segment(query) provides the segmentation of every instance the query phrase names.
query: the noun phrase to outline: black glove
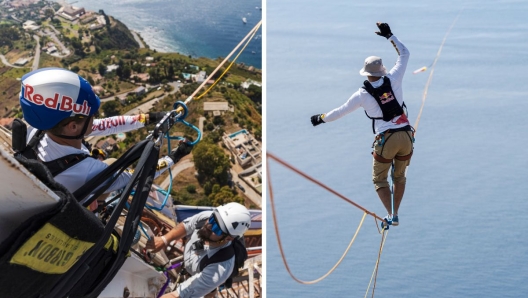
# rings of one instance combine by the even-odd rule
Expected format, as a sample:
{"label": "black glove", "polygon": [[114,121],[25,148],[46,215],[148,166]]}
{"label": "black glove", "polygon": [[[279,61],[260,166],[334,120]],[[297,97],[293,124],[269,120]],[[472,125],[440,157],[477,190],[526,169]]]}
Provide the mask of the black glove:
{"label": "black glove", "polygon": [[149,124],[151,123],[155,123],[161,120],[167,113],[165,112],[150,112],[149,114],[148,112],[149,118]]}
{"label": "black glove", "polygon": [[313,126],[316,126],[322,123],[325,123],[322,118],[323,114],[318,114],[311,117],[311,122]]}
{"label": "black glove", "polygon": [[377,35],[382,36],[388,39],[393,35],[389,26],[387,23],[376,23],[380,31],[379,32],[375,32]]}
{"label": "black glove", "polygon": [[185,140],[179,144],[177,148],[174,149],[170,152],[169,156],[173,161],[175,164],[182,158],[190,153],[193,147],[190,143],[189,141]]}

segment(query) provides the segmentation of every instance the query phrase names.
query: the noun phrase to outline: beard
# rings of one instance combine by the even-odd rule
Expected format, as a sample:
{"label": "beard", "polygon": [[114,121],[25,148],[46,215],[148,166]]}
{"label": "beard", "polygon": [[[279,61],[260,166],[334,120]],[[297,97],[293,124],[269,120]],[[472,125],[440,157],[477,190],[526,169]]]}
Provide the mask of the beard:
{"label": "beard", "polygon": [[197,234],[200,240],[205,241],[211,241],[210,238],[210,237],[213,232],[205,227],[205,224],[204,226],[198,230]]}
{"label": "beard", "polygon": [[211,237],[214,234],[212,230],[206,228],[205,224],[203,227],[198,230],[197,234],[200,240],[211,243],[218,243],[223,242],[226,237],[226,236],[221,237],[221,239],[217,240],[212,240]]}

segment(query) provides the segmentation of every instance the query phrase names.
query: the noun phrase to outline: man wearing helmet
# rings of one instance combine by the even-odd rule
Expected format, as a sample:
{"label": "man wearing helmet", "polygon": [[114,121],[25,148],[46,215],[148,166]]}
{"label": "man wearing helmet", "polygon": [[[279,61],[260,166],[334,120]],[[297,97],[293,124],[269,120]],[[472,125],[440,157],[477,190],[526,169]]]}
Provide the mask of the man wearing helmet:
{"label": "man wearing helmet", "polygon": [[188,240],[185,246],[183,263],[185,270],[192,276],[177,286],[176,291],[162,296],[162,298],[186,297],[202,297],[213,291],[229,278],[235,266],[235,256],[225,261],[214,263],[210,263],[200,271],[200,265],[204,258],[211,258],[222,249],[231,245],[232,241],[241,236],[250,228],[251,218],[249,211],[241,204],[233,202],[218,207],[213,211],[204,211],[186,219],[165,235],[151,238],[147,243],[146,248],[156,252],[167,246],[173,241],[186,237]]}
{"label": "man wearing helmet", "polygon": [[[154,122],[161,119],[166,113],[153,113],[130,116],[119,116],[102,119],[93,119],[100,107],[100,100],[86,80],[75,73],[62,68],[43,68],[26,74],[21,78],[22,86],[20,96],[20,103],[25,120],[33,129],[28,129],[27,142],[34,140],[39,142],[37,146],[26,151],[32,157],[38,159],[47,165],[55,161],[61,161],[72,156],[76,158],[76,163],[55,175],[55,180],[63,185],[72,193],[105,169],[108,165],[94,158],[83,158],[90,155],[90,151],[82,143],[85,136],[101,136],[130,131],[145,126],[149,121]],[[191,151],[191,147],[184,143],[174,150],[167,156],[160,159],[158,175]],[[123,172],[105,192],[109,192],[123,188],[131,178],[131,173]]]}

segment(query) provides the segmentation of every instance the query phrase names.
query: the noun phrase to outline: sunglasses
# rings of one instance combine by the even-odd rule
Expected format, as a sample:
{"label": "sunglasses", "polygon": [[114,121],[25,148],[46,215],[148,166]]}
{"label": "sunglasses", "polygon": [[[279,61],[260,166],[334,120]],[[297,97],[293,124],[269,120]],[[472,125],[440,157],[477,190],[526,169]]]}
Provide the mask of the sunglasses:
{"label": "sunglasses", "polygon": [[229,235],[223,231],[222,230],[219,225],[214,214],[214,212],[209,219],[207,223],[211,224],[211,229],[214,234],[218,236],[227,235],[225,236]]}

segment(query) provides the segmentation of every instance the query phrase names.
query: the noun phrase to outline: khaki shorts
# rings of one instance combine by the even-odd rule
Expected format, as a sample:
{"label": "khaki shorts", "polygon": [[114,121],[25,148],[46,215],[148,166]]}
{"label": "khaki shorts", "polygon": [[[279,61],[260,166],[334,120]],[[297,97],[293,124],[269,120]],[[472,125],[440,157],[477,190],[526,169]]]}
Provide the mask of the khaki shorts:
{"label": "khaki shorts", "polygon": [[[394,183],[406,184],[405,169],[410,163],[410,159],[403,161],[393,158],[396,156],[404,156],[409,154],[413,151],[412,132],[410,131],[400,131],[392,133],[385,133],[385,144],[381,146],[375,145],[374,152],[386,159],[393,159],[395,168],[394,171]],[[392,163],[382,163],[373,158],[373,181],[376,191],[381,188],[390,186],[387,179],[391,164]]]}

